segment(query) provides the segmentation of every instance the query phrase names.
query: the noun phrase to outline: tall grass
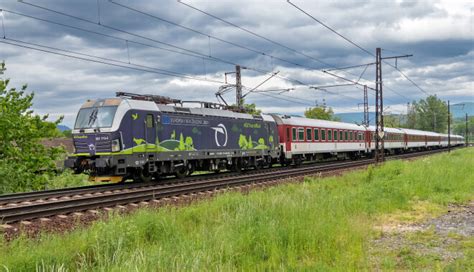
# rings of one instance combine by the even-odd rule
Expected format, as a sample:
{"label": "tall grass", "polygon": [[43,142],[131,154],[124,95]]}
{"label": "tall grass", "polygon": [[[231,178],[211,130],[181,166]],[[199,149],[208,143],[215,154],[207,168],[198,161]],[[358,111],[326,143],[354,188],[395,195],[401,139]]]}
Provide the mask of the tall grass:
{"label": "tall grass", "polygon": [[283,270],[341,271],[370,269],[371,261],[368,255],[368,245],[373,233],[373,222],[381,215],[409,208],[415,200],[423,200],[443,205],[453,202],[464,202],[474,198],[474,149],[468,149],[412,161],[394,161],[377,168],[371,167],[366,171],[353,172],[343,176],[322,179],[308,178],[302,183],[274,187],[264,191],[255,191],[246,196],[236,193],[229,193],[195,205],[183,208],[168,207],[155,211],[142,210],[131,216],[116,216],[106,222],[98,222],[89,228],[62,235],[45,235],[37,240],[19,239],[0,245],[0,264],[9,269],[21,271],[43,270],[155,271],[184,270]]}

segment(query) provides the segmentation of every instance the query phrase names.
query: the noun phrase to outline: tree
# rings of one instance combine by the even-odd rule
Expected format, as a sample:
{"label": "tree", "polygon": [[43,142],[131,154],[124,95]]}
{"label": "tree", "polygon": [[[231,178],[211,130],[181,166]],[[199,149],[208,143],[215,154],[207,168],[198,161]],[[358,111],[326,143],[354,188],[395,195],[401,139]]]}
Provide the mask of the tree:
{"label": "tree", "polygon": [[[457,135],[461,135],[465,137],[466,129],[466,125],[465,118],[460,118],[456,120],[455,121],[452,127],[452,133]],[[469,142],[473,142],[474,138],[474,116],[470,116],[469,118],[468,116],[468,137]]]}
{"label": "tree", "polygon": [[306,118],[316,119],[325,120],[340,121],[340,118],[334,116],[334,113],[331,107],[327,107],[326,105],[321,105],[323,106],[319,106],[311,107],[305,110],[304,114]]}
{"label": "tree", "polygon": [[256,108],[256,104],[254,103],[250,103],[252,104],[244,104],[244,106],[245,112],[253,115],[259,115],[261,114],[261,110],[260,110]]}
{"label": "tree", "polygon": [[393,128],[400,127],[400,116],[394,115],[384,115],[384,126],[387,127],[391,127]]}
{"label": "tree", "polygon": [[[244,112],[250,114],[255,115],[259,115],[262,113],[261,110],[257,109],[255,103],[248,104],[247,105],[243,99],[242,103],[243,103]],[[237,107],[235,103],[228,107],[232,110],[240,111]]]}
{"label": "tree", "polygon": [[417,129],[436,132],[443,133],[447,132],[447,126],[448,116],[447,103],[436,97],[436,95],[431,95],[425,99],[421,99],[417,102],[413,101],[413,109],[408,113],[407,120],[407,127]]}
{"label": "tree", "polygon": [[[62,121],[62,117],[53,122],[47,122],[48,115],[41,116],[34,114],[31,109],[34,93],[26,94],[27,85],[22,86],[21,91],[14,88],[8,89],[9,79],[0,79],[0,193],[19,191],[44,189],[45,184],[54,173],[56,169],[55,161],[65,150],[61,147],[51,147],[47,148],[40,143],[40,139],[56,137],[57,133],[56,126]],[[0,72],[5,71],[5,63],[0,63]]]}

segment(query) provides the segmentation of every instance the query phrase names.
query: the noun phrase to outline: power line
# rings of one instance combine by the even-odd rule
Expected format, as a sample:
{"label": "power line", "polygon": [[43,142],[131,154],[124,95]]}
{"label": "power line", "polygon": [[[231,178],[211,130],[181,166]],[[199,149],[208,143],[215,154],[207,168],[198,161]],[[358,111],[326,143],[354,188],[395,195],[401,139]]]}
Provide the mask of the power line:
{"label": "power line", "polygon": [[237,43],[227,40],[218,37],[195,29],[190,27],[185,26],[163,18],[135,8],[116,2],[112,0],[109,0],[110,3],[117,5],[124,8],[138,13],[152,18],[175,26],[184,29],[201,35],[206,37],[211,38],[216,40],[233,46],[265,56],[279,60],[286,63],[305,68],[313,69],[318,70],[319,68],[312,67],[300,64],[268,53]]}
{"label": "power line", "polygon": [[[210,59],[216,61],[222,62],[227,64],[238,65],[238,64],[223,59],[205,55],[199,52],[187,49],[174,45],[133,33],[103,24],[99,26],[106,28],[114,30],[120,32],[145,39],[172,47],[180,49],[191,53],[191,54],[184,53],[186,55],[196,57],[200,57]],[[38,18],[33,16],[22,14],[17,12],[7,11],[15,14],[33,19],[55,24],[62,26],[95,34],[128,42],[132,42],[143,45],[147,46],[154,47],[149,45],[114,36],[73,26],[45,19]],[[44,7],[26,2],[21,2],[23,3],[37,8],[42,9],[65,16],[89,23],[89,24],[98,25],[97,23],[86,19]],[[277,76],[278,77],[290,81],[294,82],[300,85],[309,86],[307,87],[311,86],[299,80],[287,77],[281,76]],[[271,72],[260,69],[249,67],[245,68],[251,70],[261,73],[270,74]],[[172,50],[176,53],[182,54],[183,52]],[[161,49],[161,47],[156,47],[154,48]],[[341,96],[349,98],[349,97],[342,95]],[[358,99],[356,98],[350,98],[351,99]],[[340,95],[336,93],[332,94]],[[199,56],[192,55],[194,54]]]}
{"label": "power line", "polygon": [[[169,49],[164,49],[166,50],[171,51],[175,53],[182,54],[194,57],[200,57],[217,61],[222,62],[227,64],[238,65],[233,62],[211,56],[208,56],[202,53],[184,48],[154,39],[110,26],[102,24],[99,26],[109,29],[130,35],[162,44],[185,51],[190,53],[186,53]],[[156,47],[145,44],[127,39],[125,39],[114,36],[69,25],[35,17],[33,16],[22,14],[15,12],[11,12],[18,15],[23,16],[30,18],[71,28],[92,33],[99,35],[124,41],[127,43],[132,42],[146,46],[153,47],[159,49],[163,49],[160,47]],[[45,10],[68,17],[72,18],[95,25],[100,25],[93,21],[69,14],[51,9],[46,7],[41,6],[22,1],[22,3],[41,9]],[[309,87],[309,85],[299,80],[294,79],[287,77],[281,76],[277,77],[290,81],[295,82],[300,85],[304,85]],[[261,73],[270,74],[271,72],[260,69],[250,67],[246,67],[247,69],[255,71]],[[327,92],[337,95],[351,99],[358,99],[333,92]]]}
{"label": "power line", "polygon": [[[200,9],[189,4],[185,3],[180,0],[178,2],[190,8],[206,15],[210,17],[225,23],[236,28],[266,41],[283,48],[292,52],[323,64],[329,67],[338,68],[333,65],[328,63],[292,48],[274,40],[268,38],[262,35],[248,29],[226,20],[220,17]],[[349,72],[345,72],[354,76],[356,75]],[[323,70],[318,70],[319,72],[323,72],[324,68]],[[371,81],[364,78],[364,80]],[[314,69],[313,67],[308,69]]]}
{"label": "power line", "polygon": [[430,94],[427,92],[417,84],[405,74],[397,67],[392,65],[389,63],[387,63],[387,64],[395,69],[406,79],[410,82],[421,91],[427,95],[429,96]]}
{"label": "power line", "polygon": [[247,29],[233,23],[224,19],[209,13],[205,11],[195,7],[189,4],[185,3],[180,0],[178,0],[178,2],[190,8],[200,12],[215,19],[230,25],[250,34],[256,36],[269,42],[284,48],[290,51],[306,57],[325,65],[329,66],[333,66],[321,60],[308,55],[304,53],[298,51],[285,45],[265,37],[259,34]]}
{"label": "power line", "polygon": [[[361,50],[366,53],[374,57],[376,56],[371,52],[359,45],[343,35],[338,32],[337,31],[321,21],[308,13],[293,3],[288,0],[287,1],[288,3],[309,17],[334,33],[348,42]],[[426,95],[430,95],[429,94],[400,70],[395,66],[389,63],[390,62],[382,61],[386,64],[397,70],[400,74]]]}
{"label": "power line", "polygon": [[375,57],[375,55],[369,51],[362,47],[343,35],[339,33],[335,30],[321,21],[316,18],[305,11],[293,3],[288,0],[287,1],[288,3],[309,17],[334,33],[348,42],[355,46],[361,50],[374,57]]}
{"label": "power line", "polygon": [[[112,30],[147,40],[174,48],[179,49],[189,53],[186,53],[173,50],[172,52],[176,53],[190,56],[197,55],[196,57],[204,58],[223,63],[233,65],[240,65],[231,61],[216,57],[212,56],[193,50],[185,48],[165,42],[121,29],[111,26],[103,24],[105,23],[99,24],[93,21],[52,9],[27,2],[21,0],[21,3],[40,9],[41,9],[64,16],[75,19],[94,25],[103,27]],[[15,12],[15,14],[28,17],[34,19],[59,25],[66,27],[89,32],[100,35],[106,35],[112,38],[117,38],[125,41],[126,40],[131,41],[127,39],[118,38],[118,37],[84,29],[77,27],[44,19],[38,18],[33,16],[22,14]],[[246,66],[246,69],[265,74],[270,74],[273,72],[260,69]],[[301,85],[301,81],[279,75],[278,77],[285,80],[294,82]],[[132,42],[150,47],[154,47],[152,46],[134,41]],[[154,48],[160,49],[164,48],[156,47]],[[171,51],[170,49],[164,49],[165,50]]]}
{"label": "power line", "polygon": [[[209,82],[222,84],[223,82],[215,80],[205,79],[179,73],[171,71],[160,69],[147,67],[142,65],[132,64],[132,65],[140,67],[133,67],[126,65],[119,64],[103,61],[104,59],[109,61],[128,64],[128,63],[123,62],[111,59],[104,58],[85,54],[77,52],[50,47],[7,38],[0,40],[0,44],[1,43],[7,44],[19,47],[57,55],[70,58],[86,61],[107,65],[117,67],[135,70],[145,72],[158,74],[176,77],[196,80]],[[83,57],[76,56],[64,53],[51,51],[43,48],[48,48],[59,51],[72,53],[73,54],[92,57],[97,58],[97,60]],[[32,46],[43,47],[41,48],[37,48]]]}

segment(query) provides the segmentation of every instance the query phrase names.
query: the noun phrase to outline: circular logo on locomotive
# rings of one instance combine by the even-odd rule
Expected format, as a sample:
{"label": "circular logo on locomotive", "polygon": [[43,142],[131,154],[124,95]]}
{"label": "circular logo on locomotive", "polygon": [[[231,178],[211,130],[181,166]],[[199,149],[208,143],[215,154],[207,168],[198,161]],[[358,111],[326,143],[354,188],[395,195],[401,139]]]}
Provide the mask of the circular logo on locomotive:
{"label": "circular logo on locomotive", "polygon": [[224,125],[222,124],[218,124],[217,127],[212,127],[212,128],[215,132],[215,140],[216,144],[218,147],[225,146],[227,145],[228,137],[227,131]]}

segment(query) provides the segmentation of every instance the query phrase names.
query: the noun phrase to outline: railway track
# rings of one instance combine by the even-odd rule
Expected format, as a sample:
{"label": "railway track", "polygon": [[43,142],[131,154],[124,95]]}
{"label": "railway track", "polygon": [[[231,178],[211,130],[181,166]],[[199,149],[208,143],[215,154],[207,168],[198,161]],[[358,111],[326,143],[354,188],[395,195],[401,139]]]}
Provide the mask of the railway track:
{"label": "railway track", "polygon": [[[373,159],[363,159],[365,160],[337,162],[308,165],[296,168],[276,168],[247,172],[240,174],[233,173],[199,177],[191,177],[181,180],[171,180],[164,183],[138,183],[112,184],[25,193],[0,196],[0,223],[10,223],[57,215],[129,204],[152,200],[235,187],[245,185],[262,183],[284,179],[350,168],[365,166],[373,163]],[[444,149],[386,157],[389,159],[402,159],[428,155],[445,151]]]}

